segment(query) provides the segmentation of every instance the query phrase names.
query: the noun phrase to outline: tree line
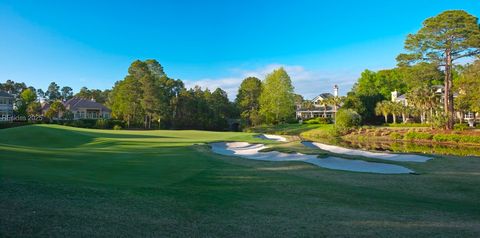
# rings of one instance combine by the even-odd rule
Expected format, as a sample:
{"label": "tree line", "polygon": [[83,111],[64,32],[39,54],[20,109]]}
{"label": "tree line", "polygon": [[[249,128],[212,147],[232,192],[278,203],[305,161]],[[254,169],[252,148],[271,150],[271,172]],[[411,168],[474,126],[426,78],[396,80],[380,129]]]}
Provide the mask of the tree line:
{"label": "tree line", "polygon": [[43,114],[49,118],[55,118],[62,114],[65,119],[69,119],[71,114],[62,103],[74,97],[91,99],[104,104],[111,109],[113,118],[123,120],[127,127],[142,128],[225,130],[233,129],[232,125],[247,127],[262,124],[275,124],[293,121],[295,117],[295,103],[300,96],[295,94],[290,77],[284,69],[280,68],[267,75],[263,81],[254,77],[249,77],[243,80],[238,90],[238,94],[233,103],[229,101],[227,93],[219,87],[212,91],[207,88],[203,89],[198,86],[188,89],[180,79],[174,79],[167,76],[161,64],[155,60],[151,59],[143,61],[137,59],[130,66],[124,79],[116,82],[111,90],[89,89],[83,86],[78,93],[74,94],[72,88],[68,86],[61,87],[53,81],[46,90],[39,89],[9,80],[0,84],[0,89],[11,93],[15,98],[15,115],[40,115],[42,106],[40,100],[50,104],[49,110]]}
{"label": "tree line", "polygon": [[[470,58],[480,55],[480,28],[477,18],[462,10],[449,10],[424,21],[422,27],[417,33],[408,35],[405,44],[406,53],[398,55],[397,60],[398,64],[395,68],[374,72],[366,69],[347,95],[344,106],[355,110],[362,116],[364,123],[380,123],[378,116],[383,116],[386,123],[390,115],[395,123],[397,116],[401,116],[405,123],[410,116],[418,117],[422,123],[436,124],[447,129],[452,129],[455,122],[455,113],[480,112],[480,102],[478,94],[480,90],[480,61],[477,60],[465,65],[459,64],[458,61],[463,58]],[[390,101],[392,91],[397,91],[401,94],[406,94],[408,105],[401,105]],[[439,88],[434,86],[442,87],[443,96],[435,91]]]}
{"label": "tree line", "polygon": [[239,88],[237,96],[234,102],[229,101],[227,93],[219,87],[212,91],[196,86],[190,89],[185,88],[184,84],[181,80],[168,77],[163,68],[156,60],[151,59],[143,61],[138,60],[132,63],[125,78],[117,82],[111,91],[107,104],[112,110],[112,115],[125,121],[128,127],[190,129],[221,130],[232,129],[230,124],[235,124],[235,119],[241,118],[241,125],[246,126],[257,125],[261,123],[278,123],[294,119],[294,95],[290,77],[283,68],[277,69],[267,76],[263,82],[259,78],[251,77],[244,79]]}

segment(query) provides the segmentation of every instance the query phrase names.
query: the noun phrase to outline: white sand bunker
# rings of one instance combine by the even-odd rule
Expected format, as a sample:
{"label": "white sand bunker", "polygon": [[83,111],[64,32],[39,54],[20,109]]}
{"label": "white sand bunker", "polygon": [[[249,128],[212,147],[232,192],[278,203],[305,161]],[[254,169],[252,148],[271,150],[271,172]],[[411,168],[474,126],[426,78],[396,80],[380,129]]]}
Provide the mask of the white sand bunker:
{"label": "white sand bunker", "polygon": [[266,134],[262,134],[255,137],[260,138],[261,138],[261,139],[277,141],[281,142],[285,142],[288,140],[285,137],[277,135]]}
{"label": "white sand bunker", "polygon": [[231,156],[236,156],[253,160],[268,161],[299,161],[312,164],[324,168],[349,171],[388,174],[396,174],[413,173],[414,171],[401,166],[389,164],[368,162],[360,160],[352,160],[335,157],[319,158],[315,155],[307,155],[299,153],[289,154],[276,151],[266,152],[258,152],[266,147],[262,144],[251,144],[244,142],[233,142],[229,143],[223,142],[213,143],[211,145],[213,153]]}
{"label": "white sand bunker", "polygon": [[339,154],[351,155],[356,156],[361,156],[378,159],[394,161],[405,162],[424,162],[428,160],[433,159],[432,158],[424,156],[408,154],[396,154],[390,153],[372,152],[360,150],[350,149],[337,146],[329,145],[324,144],[315,142],[302,142],[305,146],[310,147],[317,148],[334,153]]}

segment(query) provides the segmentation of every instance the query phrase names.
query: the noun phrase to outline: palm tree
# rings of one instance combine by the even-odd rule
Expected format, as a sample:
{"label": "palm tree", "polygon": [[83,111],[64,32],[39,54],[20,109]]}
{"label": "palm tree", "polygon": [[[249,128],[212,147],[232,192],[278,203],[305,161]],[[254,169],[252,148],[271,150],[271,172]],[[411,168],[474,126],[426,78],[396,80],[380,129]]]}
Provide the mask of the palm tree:
{"label": "palm tree", "polygon": [[343,97],[334,96],[327,99],[327,103],[333,106],[334,112],[333,110],[334,116],[334,121],[336,117],[336,113],[339,106],[341,106],[341,105],[345,98]]}
{"label": "palm tree", "polygon": [[308,110],[306,111],[310,111],[311,114],[311,118],[313,118],[313,114],[312,110],[315,108],[313,102],[309,100],[305,101],[303,101],[301,106],[302,108]]}
{"label": "palm tree", "polygon": [[395,124],[397,123],[396,118],[397,120],[397,115],[401,114],[402,108],[403,105],[397,102],[389,102],[388,105],[390,111],[393,117],[393,123]]}
{"label": "palm tree", "polygon": [[326,112],[328,104],[328,99],[323,99],[322,101],[321,99],[321,104],[323,108],[323,117],[326,118]]}
{"label": "palm tree", "polygon": [[424,123],[426,117],[425,112],[427,108],[427,100],[428,94],[425,88],[420,87],[415,89],[414,89],[406,95],[409,101],[409,104],[413,105],[415,108],[419,109],[419,114],[421,122],[422,123]]}
{"label": "palm tree", "polygon": [[412,105],[421,111],[420,116],[421,121],[423,124],[426,120],[427,116],[427,112],[429,112],[429,121],[431,121],[433,117],[435,109],[439,104],[439,99],[438,97],[432,89],[427,87],[418,87],[410,92],[409,94],[408,92],[408,98],[411,105]]}
{"label": "palm tree", "polygon": [[377,103],[375,110],[376,115],[381,116],[379,115],[383,115],[385,120],[385,123],[388,123],[388,115],[390,114],[389,101],[382,101]]}

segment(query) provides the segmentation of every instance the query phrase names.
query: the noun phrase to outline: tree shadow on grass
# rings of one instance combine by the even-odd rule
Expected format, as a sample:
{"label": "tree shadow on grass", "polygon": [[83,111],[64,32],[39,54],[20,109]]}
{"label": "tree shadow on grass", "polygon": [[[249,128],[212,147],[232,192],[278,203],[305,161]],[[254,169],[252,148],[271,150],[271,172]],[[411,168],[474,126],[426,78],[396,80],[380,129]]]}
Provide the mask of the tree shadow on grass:
{"label": "tree shadow on grass", "polygon": [[102,137],[108,139],[108,138],[117,139],[152,139],[169,138],[171,137],[156,135],[134,134],[129,133],[101,132],[97,130],[89,130],[85,129],[56,126],[42,126],[35,125],[31,126],[27,126],[5,129],[0,131],[0,143],[5,145],[38,147],[51,148],[69,148],[76,147],[95,142],[96,139]]}

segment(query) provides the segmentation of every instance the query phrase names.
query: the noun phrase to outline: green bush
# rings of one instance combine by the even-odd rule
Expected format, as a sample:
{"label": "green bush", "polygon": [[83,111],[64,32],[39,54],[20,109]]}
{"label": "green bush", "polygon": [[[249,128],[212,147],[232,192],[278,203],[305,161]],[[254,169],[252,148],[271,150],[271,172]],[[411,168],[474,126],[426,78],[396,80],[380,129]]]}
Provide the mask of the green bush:
{"label": "green bush", "polygon": [[439,142],[458,142],[460,141],[462,137],[461,135],[451,134],[438,134],[433,137],[433,139],[434,141]]}
{"label": "green bush", "polygon": [[109,128],[109,120],[105,119],[97,119],[95,123],[94,128],[99,129],[105,129]]}
{"label": "green bush", "polygon": [[428,133],[417,132],[413,131],[410,131],[405,134],[404,139],[409,140],[431,140],[434,136],[432,134]]}
{"label": "green bush", "polygon": [[403,135],[397,132],[391,132],[393,133],[389,133],[391,134],[389,135],[391,139],[398,140],[399,140],[403,139]]}
{"label": "green bush", "polygon": [[461,124],[455,124],[454,126],[454,130],[463,131],[469,129],[469,126],[467,124],[463,124],[463,123]]}
{"label": "green bush", "polygon": [[480,143],[480,136],[470,136],[466,135],[450,134],[438,134],[433,137],[433,139],[434,141],[439,142],[454,142],[459,143],[457,142],[468,143]]}
{"label": "green bush", "polygon": [[331,118],[317,117],[315,118],[313,118],[305,121],[302,123],[309,124],[328,124],[332,123],[332,119]]}
{"label": "green bush", "polygon": [[480,136],[463,136],[460,138],[460,142],[467,143],[476,143],[480,144]]}
{"label": "green bush", "polygon": [[78,127],[82,128],[85,127],[85,124],[83,120],[76,120],[72,122],[71,125],[71,126]]}
{"label": "green bush", "polygon": [[118,125],[114,125],[113,128],[113,130],[121,130],[122,128],[122,127]]}
{"label": "green bush", "polygon": [[336,119],[335,129],[337,133],[342,134],[348,133],[351,130],[360,126],[361,120],[361,116],[355,111],[351,109],[341,109],[337,112]]}
{"label": "green bush", "polygon": [[33,124],[29,122],[7,122],[9,121],[5,122],[3,121],[1,122],[0,123],[0,129],[4,129],[9,128],[22,126],[29,125]]}
{"label": "green bush", "polygon": [[443,114],[434,115],[432,119],[432,126],[439,129],[441,128],[445,128],[446,125],[448,121],[448,117],[446,116],[442,113]]}

